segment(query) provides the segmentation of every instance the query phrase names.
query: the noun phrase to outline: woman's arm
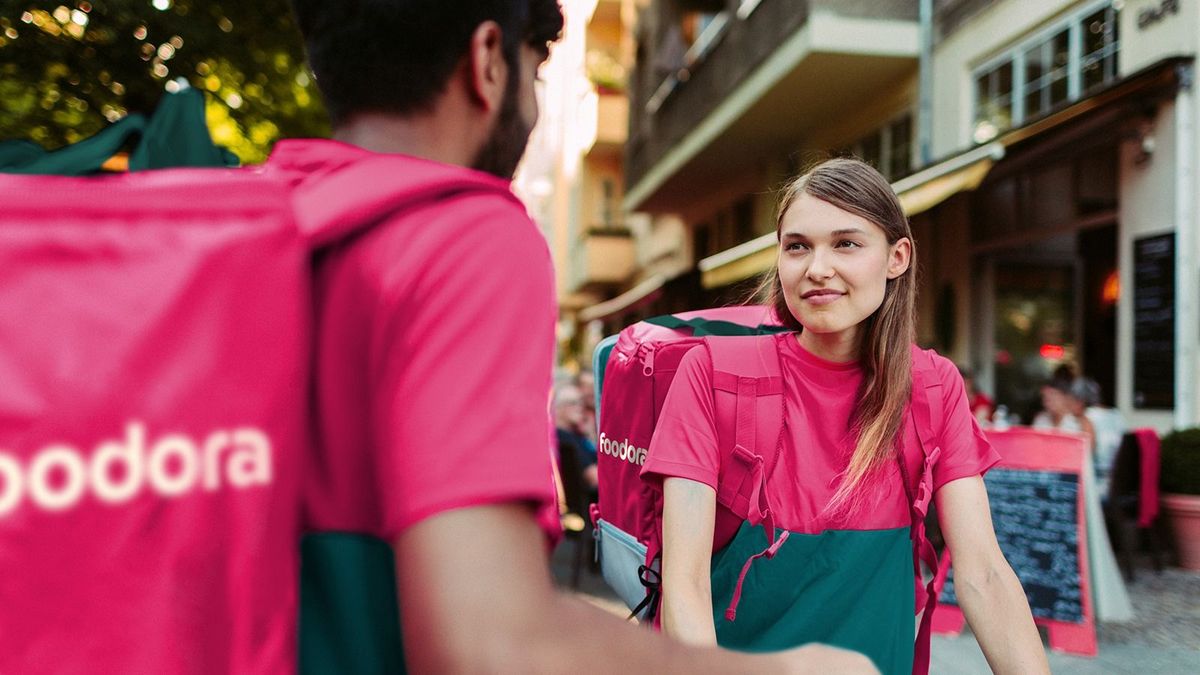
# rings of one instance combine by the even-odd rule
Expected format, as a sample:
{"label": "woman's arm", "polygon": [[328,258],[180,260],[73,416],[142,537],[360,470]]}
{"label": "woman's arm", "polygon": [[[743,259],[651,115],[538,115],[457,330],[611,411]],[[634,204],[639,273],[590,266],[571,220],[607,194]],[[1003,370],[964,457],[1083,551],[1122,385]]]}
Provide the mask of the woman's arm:
{"label": "woman's arm", "polygon": [[952,557],[957,599],[994,673],[1049,673],[1048,662],[1023,589],[999,548],[991,520],[987,494],[982,478],[977,475],[948,482],[935,495],[941,528]]}
{"label": "woman's arm", "polygon": [[717,497],[712,488],[702,483],[682,478],[667,477],[664,481],[662,576],[663,580],[662,625],[665,633],[687,643],[699,645],[716,645],[711,593],[710,569]]}

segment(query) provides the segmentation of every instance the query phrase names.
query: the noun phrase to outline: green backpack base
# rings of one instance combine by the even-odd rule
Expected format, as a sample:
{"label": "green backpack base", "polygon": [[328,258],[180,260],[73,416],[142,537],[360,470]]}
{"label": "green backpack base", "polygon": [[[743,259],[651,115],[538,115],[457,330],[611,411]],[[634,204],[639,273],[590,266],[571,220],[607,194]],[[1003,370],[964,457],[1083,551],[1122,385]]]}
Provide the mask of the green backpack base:
{"label": "green backpack base", "polygon": [[381,539],[364,535],[333,532],[306,535],[301,544],[300,643],[299,672],[305,675],[352,673],[359,675],[405,673],[392,548]]}

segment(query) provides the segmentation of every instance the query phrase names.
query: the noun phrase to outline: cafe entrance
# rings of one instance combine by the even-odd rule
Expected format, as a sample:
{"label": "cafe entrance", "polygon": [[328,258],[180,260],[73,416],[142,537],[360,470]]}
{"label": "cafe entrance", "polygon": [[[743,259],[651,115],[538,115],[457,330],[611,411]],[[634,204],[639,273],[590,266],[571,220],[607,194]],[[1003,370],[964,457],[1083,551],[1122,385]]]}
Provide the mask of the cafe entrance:
{"label": "cafe entrance", "polygon": [[1101,387],[1103,405],[1114,404],[1117,356],[1117,303],[1119,298],[1116,146],[1110,142],[1079,148],[1068,157],[1059,152],[1037,152],[998,165],[971,200],[971,224],[974,267],[981,272],[975,285],[976,329],[974,350],[983,388],[1027,424],[1040,409],[1040,386],[1062,367],[1096,380]]}
{"label": "cafe entrance", "polygon": [[983,257],[990,281],[991,308],[986,329],[980,332],[990,353],[993,392],[996,401],[1028,423],[1040,408],[1039,386],[1065,366],[1100,383],[1104,405],[1112,405],[1116,373],[1117,346],[1116,302],[1120,293],[1117,283],[1117,228],[1115,224],[1059,236],[1040,241],[1037,245],[993,252]]}

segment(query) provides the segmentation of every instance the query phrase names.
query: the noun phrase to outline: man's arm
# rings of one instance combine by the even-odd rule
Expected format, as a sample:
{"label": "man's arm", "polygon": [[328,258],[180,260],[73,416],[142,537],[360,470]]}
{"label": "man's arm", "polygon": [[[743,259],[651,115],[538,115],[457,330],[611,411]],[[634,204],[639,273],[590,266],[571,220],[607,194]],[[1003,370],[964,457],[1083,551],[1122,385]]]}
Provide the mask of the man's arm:
{"label": "man's arm", "polygon": [[866,656],[814,644],[778,654],[741,654],[710,648],[690,648],[557,592],[551,583],[545,555],[545,539],[528,508],[517,503],[452,510],[430,517],[404,530],[396,544],[397,574],[408,667],[415,673],[563,673],[580,671],[623,673],[638,672],[877,673]]}
{"label": "man's arm", "polygon": [[1023,589],[1000,549],[993,528],[986,489],[982,477],[977,475],[948,482],[935,494],[941,528],[952,557],[956,596],[993,672],[1018,674],[1049,673],[1048,662]]}

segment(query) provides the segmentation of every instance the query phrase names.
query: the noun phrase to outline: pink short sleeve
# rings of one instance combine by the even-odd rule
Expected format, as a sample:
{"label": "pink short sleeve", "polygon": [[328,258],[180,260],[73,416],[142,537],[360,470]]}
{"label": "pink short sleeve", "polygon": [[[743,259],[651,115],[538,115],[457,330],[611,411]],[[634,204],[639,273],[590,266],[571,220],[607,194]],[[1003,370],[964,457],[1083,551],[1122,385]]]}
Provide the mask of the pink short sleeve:
{"label": "pink short sleeve", "polygon": [[318,394],[322,411],[324,447],[310,517],[315,528],[361,531],[391,540],[414,523],[450,509],[521,501],[537,508],[537,520],[552,538],[558,535],[557,502],[552,475],[552,428],[549,409],[556,315],[551,261],[545,239],[517,204],[501,195],[483,195],[419,209],[380,226],[325,261],[319,281],[321,334]]}
{"label": "pink short sleeve", "polygon": [[943,357],[934,355],[935,368],[942,383],[943,396],[944,424],[940,439],[941,454],[933,469],[934,491],[953,480],[983,474],[1000,460],[1000,456],[990,444],[971,412],[962,378],[954,364]]}
{"label": "pink short sleeve", "polygon": [[720,461],[716,433],[712,390],[711,359],[706,349],[700,347],[689,350],[682,359],[663,404],[642,471],[642,476],[650,480],[661,480],[667,477],[685,478],[706,484],[716,490]]}

